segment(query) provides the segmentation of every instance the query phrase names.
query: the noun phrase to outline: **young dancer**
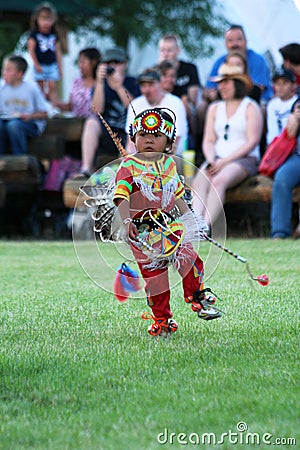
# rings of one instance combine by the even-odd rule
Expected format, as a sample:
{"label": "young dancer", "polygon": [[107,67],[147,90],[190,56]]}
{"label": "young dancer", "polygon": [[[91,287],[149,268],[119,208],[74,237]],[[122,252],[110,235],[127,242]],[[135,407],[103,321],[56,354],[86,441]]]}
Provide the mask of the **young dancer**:
{"label": "young dancer", "polygon": [[[210,289],[204,289],[203,278],[203,262],[193,248],[191,242],[197,240],[206,227],[192,213],[183,199],[185,190],[176,169],[175,161],[168,155],[172,150],[172,145],[175,139],[175,118],[173,112],[167,108],[154,108],[143,111],[135,117],[130,130],[130,136],[136,147],[137,153],[125,157],[118,170],[113,200],[118,209],[126,229],[126,234],[145,283],[145,292],[153,315],[142,317],[154,319],[154,323],[147,329],[152,336],[167,335],[176,331],[178,326],[172,316],[170,305],[170,290],[168,276],[168,267],[171,263],[178,271],[182,278],[185,302],[191,303],[192,308],[204,321],[220,317],[220,312],[212,307],[216,299],[213,295],[206,297],[205,293]],[[177,221],[173,217],[175,208],[181,214]]]}

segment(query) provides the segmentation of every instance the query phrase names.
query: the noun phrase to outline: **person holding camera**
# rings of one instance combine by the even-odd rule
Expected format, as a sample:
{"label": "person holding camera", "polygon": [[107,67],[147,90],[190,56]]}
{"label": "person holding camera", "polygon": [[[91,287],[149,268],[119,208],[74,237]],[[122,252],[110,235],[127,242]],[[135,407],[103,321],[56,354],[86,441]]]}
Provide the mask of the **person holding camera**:
{"label": "person holding camera", "polygon": [[93,171],[95,156],[101,139],[101,147],[105,149],[106,153],[111,153],[112,157],[118,157],[118,152],[113,143],[110,136],[97,115],[99,111],[111,128],[121,140],[124,146],[127,136],[125,129],[126,113],[131,101],[140,94],[139,87],[134,77],[126,76],[128,61],[126,53],[122,48],[116,47],[106,50],[103,56],[102,61],[98,66],[96,73],[96,80],[92,103],[93,111],[96,117],[87,118],[83,132],[81,142],[82,159],[80,173],[84,176],[88,178]]}

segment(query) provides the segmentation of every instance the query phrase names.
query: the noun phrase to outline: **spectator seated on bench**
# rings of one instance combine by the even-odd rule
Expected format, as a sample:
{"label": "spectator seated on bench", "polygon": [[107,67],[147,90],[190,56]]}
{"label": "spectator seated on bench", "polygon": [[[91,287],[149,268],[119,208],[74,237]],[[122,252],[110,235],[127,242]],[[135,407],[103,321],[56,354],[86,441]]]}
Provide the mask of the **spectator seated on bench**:
{"label": "spectator seated on bench", "polygon": [[220,215],[225,198],[228,189],[240,183],[248,177],[257,174],[259,154],[259,145],[263,128],[263,120],[261,110],[257,103],[246,95],[253,85],[248,75],[244,73],[242,67],[223,64],[220,68],[218,76],[212,80],[218,82],[218,89],[222,100],[212,103],[208,109],[203,142],[203,152],[206,160],[194,180],[193,187],[195,193],[193,206],[196,211],[203,215],[206,223],[210,226],[214,225]]}
{"label": "spectator seated on bench", "polygon": [[23,155],[27,154],[27,142],[29,137],[41,135],[45,129],[46,123],[45,121],[48,116],[47,111],[49,110],[49,106],[42,94],[38,86],[24,81],[23,77],[28,65],[26,61],[23,57],[15,55],[10,55],[4,59],[2,71],[5,83],[0,89],[0,154],[6,153],[8,141],[13,155]]}

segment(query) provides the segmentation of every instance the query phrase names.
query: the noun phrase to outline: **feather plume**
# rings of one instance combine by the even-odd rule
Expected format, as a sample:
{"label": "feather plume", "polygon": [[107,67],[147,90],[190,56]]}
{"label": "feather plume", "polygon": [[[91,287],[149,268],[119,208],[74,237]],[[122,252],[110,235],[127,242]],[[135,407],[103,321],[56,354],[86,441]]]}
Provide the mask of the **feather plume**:
{"label": "feather plume", "polygon": [[125,238],[125,230],[117,209],[113,202],[113,196],[115,184],[115,172],[108,166],[101,171],[93,175],[90,180],[95,182],[94,186],[91,184],[80,187],[80,191],[88,198],[83,202],[86,206],[93,209],[92,218],[94,221],[94,231],[102,242],[122,242]]}
{"label": "feather plume", "polygon": [[126,301],[129,297],[130,293],[136,292],[141,288],[140,284],[140,280],[137,272],[130,268],[126,263],[122,263],[117,270],[117,273],[114,282],[113,288],[115,297],[118,301],[122,302]]}
{"label": "feather plume", "polygon": [[98,115],[113,141],[117,148],[119,152],[122,157],[127,156],[127,153],[121,142],[121,138],[119,138],[117,133],[112,131],[111,127],[109,125],[104,118],[100,112],[97,112]]}

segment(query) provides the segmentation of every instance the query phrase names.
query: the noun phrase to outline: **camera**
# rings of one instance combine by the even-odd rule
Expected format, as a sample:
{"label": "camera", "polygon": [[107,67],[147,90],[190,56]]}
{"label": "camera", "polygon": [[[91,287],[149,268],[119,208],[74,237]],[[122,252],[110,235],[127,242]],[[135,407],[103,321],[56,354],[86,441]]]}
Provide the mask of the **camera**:
{"label": "camera", "polygon": [[107,73],[108,75],[113,73],[115,70],[115,68],[110,66],[108,67],[107,68]]}

